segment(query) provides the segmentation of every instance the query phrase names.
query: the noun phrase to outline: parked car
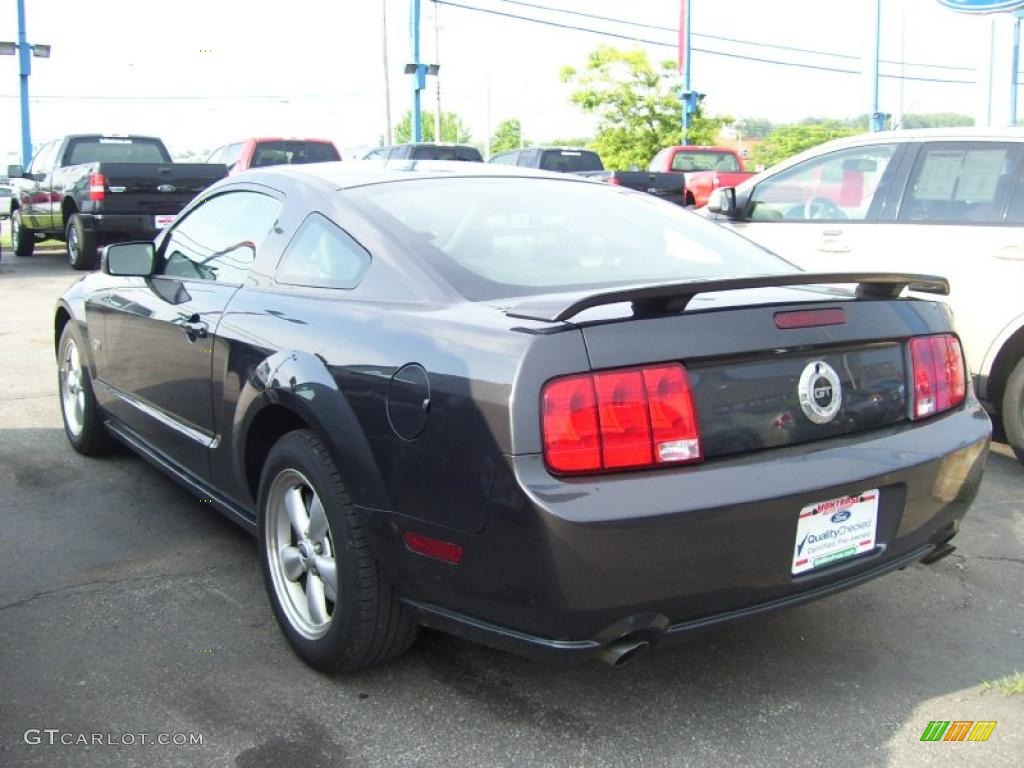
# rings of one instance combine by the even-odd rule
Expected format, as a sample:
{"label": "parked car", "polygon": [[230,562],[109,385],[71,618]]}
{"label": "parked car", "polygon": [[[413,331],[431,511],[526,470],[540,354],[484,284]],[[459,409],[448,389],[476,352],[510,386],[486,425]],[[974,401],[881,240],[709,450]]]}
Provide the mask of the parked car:
{"label": "parked car", "polygon": [[651,160],[648,170],[654,172],[680,171],[686,174],[686,204],[698,207],[706,205],[710,193],[715,189],[722,187],[734,187],[755,174],[745,171],[743,160],[740,154],[729,148],[712,146],[681,145],[669,147],[662,150]]}
{"label": "parked car", "polygon": [[300,164],[341,160],[341,156],[333,143],[325,139],[291,139],[263,137],[265,138],[251,138],[221,146],[214,150],[207,159],[206,163],[226,165],[228,174],[237,173],[248,169],[275,165]]}
{"label": "parked car", "polygon": [[576,147],[531,147],[500,153],[491,157],[488,162],[501,165],[509,165],[565,173],[597,172],[605,170],[604,164],[596,152]]}
{"label": "parked car", "polygon": [[161,140],[155,137],[78,134],[47,142],[35,155],[27,171],[16,165],[8,168],[14,190],[11,218],[11,246],[17,256],[26,257],[32,254],[36,240],[51,238],[66,241],[69,263],[76,270],[95,269],[98,258],[98,247],[106,242],[155,237],[195,195],[225,175],[224,169],[200,163],[174,163]]}
{"label": "parked car", "polygon": [[[942,304],[897,296],[906,285],[939,294],[948,286],[939,278],[893,274],[807,274],[700,216],[682,215],[642,194],[561,175],[467,163],[387,167],[337,163],[260,169],[222,181],[193,202],[156,241],[108,245],[101,272],[74,283],[61,297],[54,317],[61,407],[68,441],[89,456],[120,440],[258,537],[259,556],[274,613],[295,652],[318,670],[349,670],[386,661],[406,650],[420,624],[528,655],[623,662],[652,645],[680,640],[696,631],[827,595],[908,565],[942,558],[977,490],[988,453],[990,421],[965,384],[959,343]],[[829,289],[831,283],[857,284],[857,292]]]}
{"label": "parked car", "polygon": [[13,191],[10,186],[0,185],[0,219],[6,219],[10,217],[12,200],[13,200]]}
{"label": "parked car", "polygon": [[831,141],[778,165],[723,196],[731,202],[723,208],[721,199],[709,207],[723,215],[719,221],[806,269],[892,269],[946,275],[952,287],[948,297],[979,396],[1001,419],[1008,440],[1019,458],[1024,461],[1024,236],[1024,129],[986,130],[958,128],[878,133]]}
{"label": "parked car", "polygon": [[684,198],[682,190],[685,183],[684,175],[679,173],[654,173],[639,171],[611,171],[604,169],[604,164],[597,153],[586,149],[570,147],[533,147],[501,153],[492,157],[488,162],[500,165],[509,165],[565,173],[572,173],[596,180],[645,192],[672,202],[683,204]]}
{"label": "parked car", "polygon": [[483,158],[477,148],[469,145],[427,142],[418,142],[379,147],[369,151],[363,158],[367,160],[432,160],[482,162]]}

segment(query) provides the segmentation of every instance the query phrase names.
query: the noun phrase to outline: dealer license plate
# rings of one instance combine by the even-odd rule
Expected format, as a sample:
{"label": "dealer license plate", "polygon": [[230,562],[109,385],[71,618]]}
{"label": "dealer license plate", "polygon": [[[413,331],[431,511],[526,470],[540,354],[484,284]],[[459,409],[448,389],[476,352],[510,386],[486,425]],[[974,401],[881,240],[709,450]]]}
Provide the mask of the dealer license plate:
{"label": "dealer license plate", "polygon": [[174,215],[157,215],[154,217],[155,221],[155,227],[157,230],[161,230],[167,227],[174,221],[175,217]]}
{"label": "dealer license plate", "polygon": [[803,508],[799,516],[792,565],[792,574],[799,574],[844,560],[874,549],[875,543],[879,490],[873,489],[858,494],[814,503]]}

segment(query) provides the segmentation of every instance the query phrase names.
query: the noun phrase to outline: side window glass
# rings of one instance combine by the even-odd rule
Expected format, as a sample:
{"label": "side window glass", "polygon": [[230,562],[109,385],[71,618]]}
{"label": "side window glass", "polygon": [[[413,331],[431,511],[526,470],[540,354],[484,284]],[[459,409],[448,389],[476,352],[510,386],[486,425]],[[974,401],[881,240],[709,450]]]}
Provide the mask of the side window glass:
{"label": "side window glass", "polygon": [[241,142],[236,144],[228,145],[225,150],[222,162],[228,166],[233,166],[238,159],[242,146]]}
{"label": "side window glass", "polygon": [[41,148],[32,162],[29,171],[33,174],[44,174],[48,173],[52,170],[54,162],[54,155],[59,148],[60,141],[52,141]]}
{"label": "side window glass", "polygon": [[174,227],[162,250],[162,263],[158,271],[166,276],[197,280],[211,280],[234,284],[242,283],[255,258],[258,248],[275,223],[282,206],[281,202],[269,196],[253,192],[239,191],[224,193],[211,198],[196,208]]}
{"label": "side window glass", "polygon": [[206,161],[207,164],[215,164],[224,162],[225,147],[220,147],[211,154]]}
{"label": "side window glass", "polygon": [[648,172],[658,172],[662,168],[663,168],[667,157],[671,150],[669,147],[658,152],[651,161],[648,167]]}
{"label": "side window glass", "polygon": [[1006,218],[1006,222],[1011,224],[1024,225],[1024,170],[1018,176],[1016,183],[1013,190]]}
{"label": "side window glass", "polygon": [[976,143],[938,143],[925,145],[918,156],[898,216],[899,221],[961,223],[1002,223],[1004,209],[1013,184],[1012,176],[1019,150],[1014,144]]}
{"label": "side window glass", "polygon": [[321,214],[313,213],[304,221],[287,247],[276,271],[275,280],[280,283],[301,286],[347,289],[355,288],[362,279],[371,262],[370,254],[349,235]]}
{"label": "side window glass", "polygon": [[838,151],[804,161],[760,183],[753,191],[751,219],[757,221],[784,220],[788,221],[835,220],[863,221],[867,219],[873,200],[896,149],[895,144],[865,146]]}

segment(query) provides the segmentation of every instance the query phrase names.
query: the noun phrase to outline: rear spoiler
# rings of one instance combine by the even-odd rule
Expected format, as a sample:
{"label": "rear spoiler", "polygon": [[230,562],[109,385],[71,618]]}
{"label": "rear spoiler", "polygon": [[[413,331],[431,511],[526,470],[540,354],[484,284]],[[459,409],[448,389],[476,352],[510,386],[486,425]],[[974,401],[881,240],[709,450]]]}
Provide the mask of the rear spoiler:
{"label": "rear spoiler", "polygon": [[583,295],[579,293],[557,294],[521,301],[505,309],[506,316],[552,322],[568,320],[586,309],[599,306],[631,301],[635,315],[651,315],[683,311],[693,297],[701,293],[802,285],[857,284],[856,297],[864,299],[894,299],[907,287],[916,291],[941,295],[949,295],[949,284],[945,278],[929,275],[894,273],[793,273],[787,274],[718,279],[696,280],[677,283],[643,284]]}

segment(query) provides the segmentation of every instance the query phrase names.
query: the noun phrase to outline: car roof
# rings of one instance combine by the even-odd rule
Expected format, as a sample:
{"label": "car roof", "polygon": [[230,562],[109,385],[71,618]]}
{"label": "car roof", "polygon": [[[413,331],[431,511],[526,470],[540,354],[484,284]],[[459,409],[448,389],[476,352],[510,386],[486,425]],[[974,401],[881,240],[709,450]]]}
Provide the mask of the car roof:
{"label": "car roof", "polygon": [[304,177],[321,181],[336,189],[345,189],[374,184],[416,179],[464,178],[471,177],[507,178],[511,177],[534,178],[587,183],[599,183],[581,176],[517,167],[455,161],[421,160],[355,160],[293,165],[272,166],[254,171],[248,171],[233,178],[238,181],[249,179],[256,180],[256,175],[273,176]]}
{"label": "car roof", "polygon": [[1024,127],[1019,128],[1005,127],[1000,128],[944,127],[885,131],[859,134],[830,141],[827,145],[836,147],[869,143],[883,143],[894,142],[978,140],[1024,141]]}

